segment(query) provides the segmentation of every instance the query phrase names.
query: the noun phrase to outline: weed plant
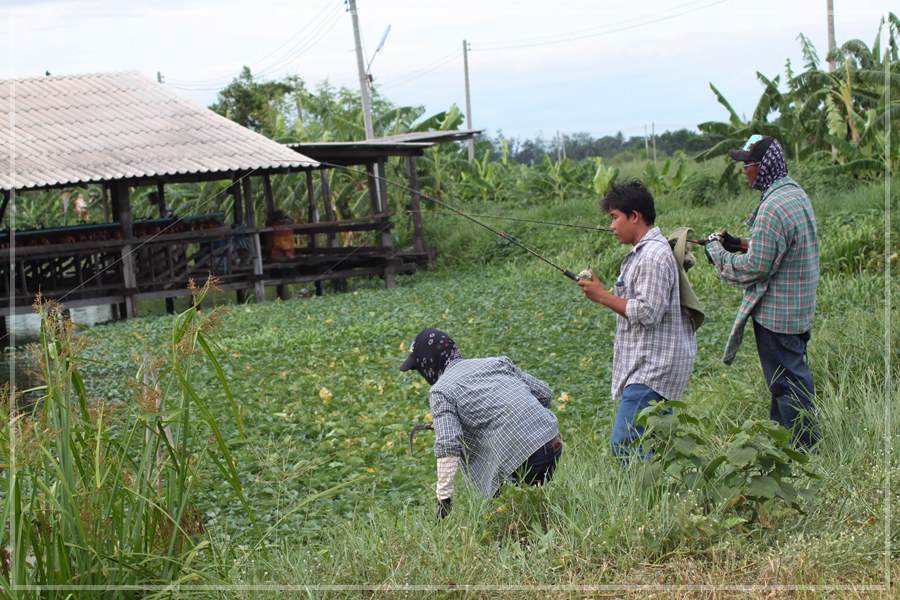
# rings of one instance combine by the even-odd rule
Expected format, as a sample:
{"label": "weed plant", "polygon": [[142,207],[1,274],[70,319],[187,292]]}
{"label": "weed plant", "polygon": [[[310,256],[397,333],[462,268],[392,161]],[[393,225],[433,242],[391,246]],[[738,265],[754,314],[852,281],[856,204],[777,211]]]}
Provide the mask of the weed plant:
{"label": "weed plant", "polygon": [[[232,455],[215,418],[206,405],[205,393],[192,384],[192,372],[201,357],[211,361],[228,404],[231,395],[206,336],[221,317],[219,311],[202,317],[192,308],[173,320],[165,352],[145,352],[136,375],[126,389],[130,402],[93,398],[81,375],[88,337],[75,335],[75,325],[64,316],[61,306],[38,298],[35,308],[41,319],[40,342],[33,348],[41,382],[39,400],[28,406],[19,406],[16,392],[6,394],[0,443],[9,460],[0,479],[3,503],[5,561],[0,586],[12,597],[67,598],[72,590],[95,597],[130,597],[147,585],[149,591],[184,582],[208,583],[222,580],[221,556],[211,546],[205,521],[195,501],[198,483],[213,474],[229,484],[224,496],[241,505],[249,526],[256,527],[252,510],[246,502]],[[194,290],[198,302],[209,290]]]}

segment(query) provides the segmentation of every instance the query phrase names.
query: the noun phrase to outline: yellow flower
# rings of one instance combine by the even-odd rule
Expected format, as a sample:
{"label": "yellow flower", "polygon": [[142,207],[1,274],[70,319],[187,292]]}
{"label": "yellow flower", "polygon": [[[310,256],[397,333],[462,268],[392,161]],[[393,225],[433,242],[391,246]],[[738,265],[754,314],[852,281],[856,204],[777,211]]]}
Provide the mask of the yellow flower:
{"label": "yellow flower", "polygon": [[281,372],[281,378],[286,378],[287,374],[286,371],[282,371],[284,372]]}
{"label": "yellow flower", "polygon": [[324,321],[326,325],[327,324],[333,324],[334,320],[330,318]]}
{"label": "yellow flower", "polygon": [[394,445],[394,441],[388,441],[386,444],[387,447],[389,448],[393,446]]}
{"label": "yellow flower", "polygon": [[406,351],[405,342],[401,342],[399,348],[400,351]]}
{"label": "yellow flower", "polygon": [[234,358],[239,358],[241,355],[238,353],[233,353],[230,355]]}
{"label": "yellow flower", "polygon": [[566,403],[570,401],[570,397],[567,393],[563,392],[560,396],[557,401],[561,403]]}
{"label": "yellow flower", "polygon": [[368,468],[365,470],[369,473],[374,473],[375,471],[375,469],[373,468]]}
{"label": "yellow flower", "polygon": [[358,358],[359,362],[363,362],[366,360],[366,356],[364,355],[360,355]]}
{"label": "yellow flower", "polygon": [[329,364],[329,368],[334,368],[335,366],[335,361],[331,360]]}
{"label": "yellow flower", "polygon": [[430,413],[425,415],[424,419],[426,423],[431,423],[433,422],[433,418],[431,414]]}
{"label": "yellow flower", "polygon": [[333,396],[332,392],[327,389],[327,388],[324,387],[320,388],[320,389],[318,394],[320,398],[327,401],[331,400]]}
{"label": "yellow flower", "polygon": [[508,510],[507,507],[503,506],[498,506],[496,510],[498,511],[496,512],[505,512]]}

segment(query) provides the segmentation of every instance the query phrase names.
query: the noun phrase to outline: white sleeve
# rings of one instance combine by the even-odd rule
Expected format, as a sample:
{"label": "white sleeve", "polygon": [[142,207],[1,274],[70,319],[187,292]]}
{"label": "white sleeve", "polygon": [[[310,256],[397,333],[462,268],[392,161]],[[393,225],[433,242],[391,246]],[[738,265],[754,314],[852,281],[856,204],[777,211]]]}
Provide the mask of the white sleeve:
{"label": "white sleeve", "polygon": [[437,499],[442,500],[452,497],[454,490],[454,481],[458,466],[459,457],[452,456],[437,458],[437,483],[436,485]]}

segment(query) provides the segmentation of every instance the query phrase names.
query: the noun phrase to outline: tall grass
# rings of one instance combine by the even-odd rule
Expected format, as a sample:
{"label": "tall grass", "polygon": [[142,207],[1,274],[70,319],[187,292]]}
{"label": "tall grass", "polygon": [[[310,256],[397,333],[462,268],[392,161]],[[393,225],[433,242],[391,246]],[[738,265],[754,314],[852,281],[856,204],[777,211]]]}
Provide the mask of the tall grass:
{"label": "tall grass", "polygon": [[[900,570],[894,513],[900,499],[887,478],[900,464],[885,442],[897,436],[898,378],[887,390],[885,365],[900,364],[897,308],[886,333],[884,256],[871,253],[868,232],[883,222],[883,189],[867,185],[851,192],[814,196],[824,263],[810,353],[823,441],[809,465],[821,478],[801,481],[814,495],[797,510],[773,502],[764,521],[734,521],[731,506],[710,511],[690,489],[652,490],[641,485],[638,471],[615,463],[607,447],[614,406],[608,394],[614,317],[583,298],[570,280],[477,226],[454,217],[425,216],[429,241],[439,244],[442,263],[432,271],[405,278],[391,291],[360,285],[350,294],[241,307],[220,317],[217,344],[179,346],[174,340],[206,339],[199,316],[138,320],[97,329],[98,345],[83,352],[98,362],[77,364],[93,388],[116,400],[116,429],[134,434],[115,436],[109,415],[100,427],[83,417],[75,391],[72,440],[75,490],[89,489],[97,470],[120,485],[129,508],[97,513],[115,529],[123,515],[155,513],[179,540],[153,552],[160,527],[148,518],[126,553],[82,537],[73,519],[76,548],[54,538],[69,555],[93,543],[73,572],[86,580],[103,568],[128,582],[221,582],[225,587],[209,596],[246,597],[248,593],[227,584],[271,586],[352,586],[331,591],[347,597],[396,595],[389,586],[489,586],[464,590],[434,590],[453,597],[520,597],[531,586],[599,586],[542,591],[551,598],[590,595],[718,596],[723,585],[754,596],[841,597],[885,596],[886,564]],[[527,370],[551,382],[565,445],[562,463],[545,489],[504,488],[498,500],[482,501],[461,485],[450,518],[436,525],[433,516],[433,460],[422,435],[411,457],[405,445],[409,426],[425,417],[427,386],[396,371],[409,339],[423,326],[441,326],[457,339],[465,356],[506,354]],[[684,399],[710,447],[726,448],[733,428],[768,415],[768,398],[750,335],[732,367],[719,360],[741,295],[720,283],[700,255],[690,278],[708,313],[698,336],[698,359]],[[573,271],[589,263],[608,283],[626,251],[608,234],[518,223],[500,227]],[[699,236],[725,227],[737,235],[759,196],[747,192],[699,206],[675,195],[658,197],[659,227],[693,226]],[[155,364],[167,412],[127,408],[142,396],[121,390],[124,361],[110,354],[134,347],[169,347],[168,360]],[[595,198],[586,192],[566,200],[504,207],[501,215],[605,225]],[[4,493],[18,489],[23,501],[6,500],[7,521],[19,504],[40,515],[47,502],[21,468],[4,480]],[[56,445],[35,471],[63,505]],[[181,520],[192,504],[214,534],[191,533]],[[161,422],[191,449],[187,461],[165,441]],[[29,417],[14,416],[16,447],[25,452]],[[832,269],[840,247],[871,259]],[[27,542],[17,558],[26,560],[22,577],[44,577],[28,560],[34,542]],[[246,543],[254,512],[267,546]],[[152,448],[162,448],[165,468],[141,445],[149,430]],[[471,201],[461,209],[488,214],[498,207]],[[250,512],[235,499],[235,471],[239,477]],[[210,423],[212,414],[232,417],[218,424],[219,437]],[[158,491],[159,474],[178,485]],[[343,484],[341,491],[326,499],[318,493]],[[260,590],[252,597],[277,597],[281,592]],[[896,279],[888,283],[896,299],[900,288]],[[208,392],[185,393],[185,383]],[[40,538],[37,548],[52,551]]]}
{"label": "tall grass", "polygon": [[[34,347],[42,383],[40,400],[30,406],[19,406],[14,389],[3,406],[2,451],[10,459],[0,478],[3,522],[7,524],[4,545],[9,547],[9,564],[2,574],[2,588],[11,597],[60,597],[69,597],[70,591],[96,597],[126,597],[143,588],[189,582],[216,582],[223,576],[221,557],[216,553],[194,499],[198,480],[213,473],[230,483],[233,501],[242,503],[251,524],[255,522],[251,507],[246,502],[233,458],[216,419],[206,406],[206,394],[191,383],[193,368],[204,358],[219,375],[220,390],[236,408],[207,336],[222,316],[218,311],[201,317],[194,308],[177,315],[162,353],[145,353],[131,385],[132,403],[126,404],[91,398],[81,374],[86,338],[78,335],[59,304],[38,300],[35,308],[41,318],[40,342]],[[194,290],[197,302],[210,290]]]}

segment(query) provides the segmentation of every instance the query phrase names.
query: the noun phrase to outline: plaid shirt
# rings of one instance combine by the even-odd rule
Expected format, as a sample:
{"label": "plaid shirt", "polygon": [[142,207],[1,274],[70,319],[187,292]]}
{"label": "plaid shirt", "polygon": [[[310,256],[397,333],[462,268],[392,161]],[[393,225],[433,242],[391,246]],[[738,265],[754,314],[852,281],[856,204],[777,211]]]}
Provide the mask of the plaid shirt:
{"label": "plaid shirt", "polygon": [[559,434],[557,419],[549,409],[552,391],[548,384],[522,371],[507,356],[473,359],[458,359],[450,362],[428,394],[435,432],[435,457],[460,456],[463,470],[474,485],[485,497],[492,497],[504,480],[526,461],[531,454]]}
{"label": "plaid shirt", "polygon": [[689,314],[681,309],[678,268],[672,248],[657,227],[653,227],[626,255],[622,261],[619,279],[614,286],[615,295],[627,300],[625,316],[617,315],[612,372],[612,397],[619,400],[626,385],[645,384],[667,399],[680,399],[691,371],[696,354],[696,342]]}
{"label": "plaid shirt", "polygon": [[708,243],[706,248],[716,266],[719,278],[729,285],[743,287],[743,299],[728,340],[723,360],[727,365],[732,362],[741,343],[746,322],[751,317],[765,328],[778,333],[802,333],[810,330],[815,309],[817,284],[819,277],[819,252],[815,218],[810,199],[801,187],[789,176],[774,181],[764,193],[759,205],[746,222],[751,229],[748,251],[744,254],[729,253],[717,242]]}

